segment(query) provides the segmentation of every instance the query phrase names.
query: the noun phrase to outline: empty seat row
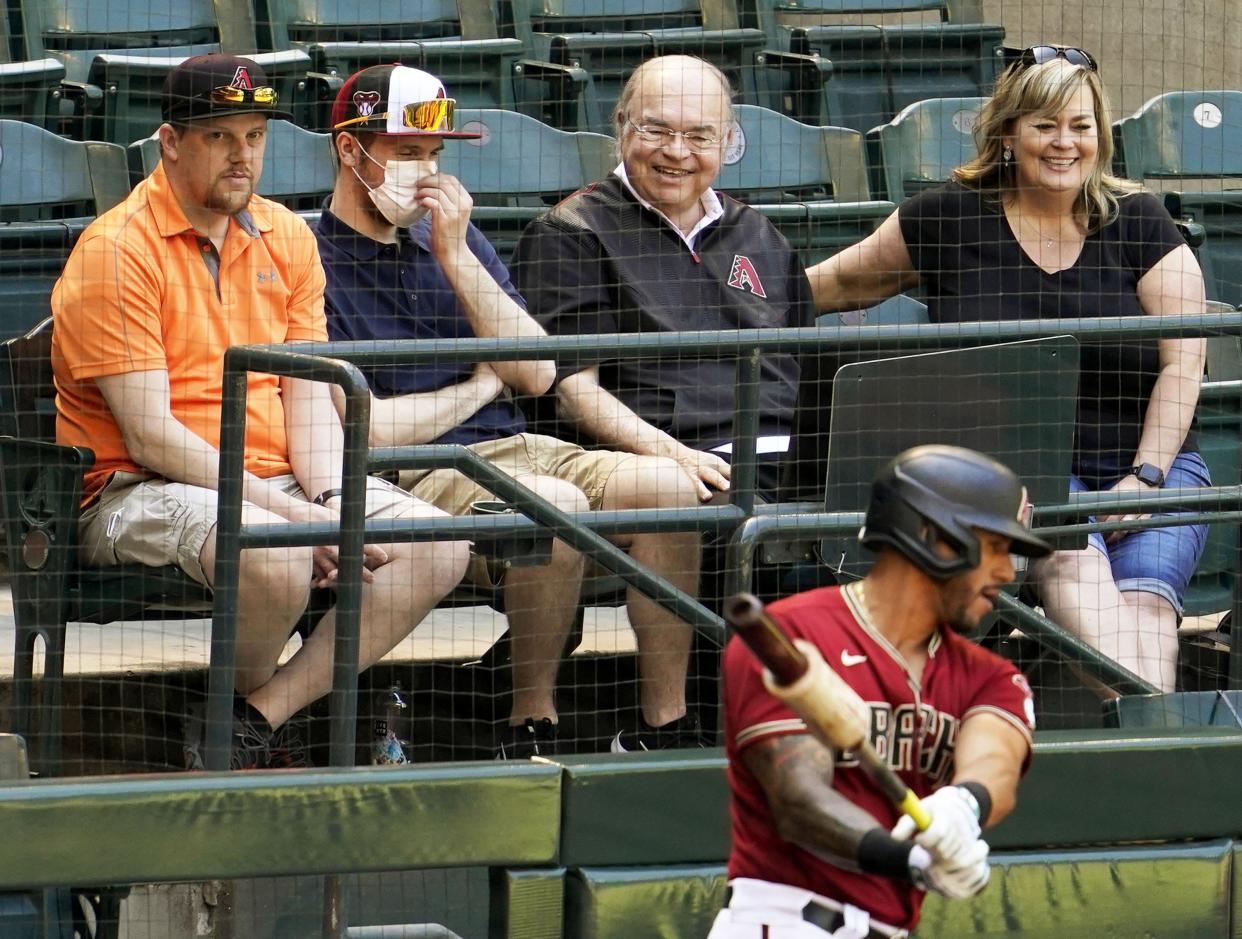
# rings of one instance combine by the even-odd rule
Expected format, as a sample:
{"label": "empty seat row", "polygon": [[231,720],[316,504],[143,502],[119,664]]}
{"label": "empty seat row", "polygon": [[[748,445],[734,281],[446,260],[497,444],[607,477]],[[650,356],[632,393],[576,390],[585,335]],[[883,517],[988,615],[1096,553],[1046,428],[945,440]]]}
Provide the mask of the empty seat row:
{"label": "empty seat row", "polygon": [[[23,0],[20,31],[4,47],[18,50],[21,69],[0,64],[0,117],[19,117],[60,129],[79,139],[104,139],[123,144],[147,131],[163,75],[185,55],[222,50],[257,56],[302,125],[325,130],[329,101],[345,76],[368,65],[399,60],[438,74],[464,106],[515,109],[563,129],[605,132],[622,84],[638,63],[658,54],[689,53],[714,61],[731,77],[744,103],[763,105],[809,123],[854,127],[861,132],[892,117],[908,101],[931,95],[987,93],[995,74],[1004,31],[998,26],[949,22],[950,0],[591,0],[232,0],[189,0],[160,8],[150,0],[87,4],[71,0]],[[870,26],[784,25],[786,20],[853,12],[874,17],[891,12],[934,16],[933,21]]]}

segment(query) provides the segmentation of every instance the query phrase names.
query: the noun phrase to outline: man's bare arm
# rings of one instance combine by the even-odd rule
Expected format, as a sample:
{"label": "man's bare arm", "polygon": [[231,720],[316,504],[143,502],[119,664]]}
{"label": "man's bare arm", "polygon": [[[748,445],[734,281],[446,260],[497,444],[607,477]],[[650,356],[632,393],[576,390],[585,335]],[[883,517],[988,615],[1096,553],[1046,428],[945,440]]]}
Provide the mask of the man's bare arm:
{"label": "man's bare arm", "polygon": [[[219,454],[217,449],[187,428],[172,413],[168,373],[163,370],[146,370],[94,379],[119,426],[128,451],[134,462],[151,472],[166,478],[212,490],[218,489],[219,471]],[[246,472],[243,476],[243,499],[289,519],[295,500],[261,478]]]}
{"label": "man's bare arm", "polygon": [[[479,364],[470,379],[434,391],[383,398],[372,395],[369,442],[372,447],[408,446],[432,442],[462,423],[499,395],[506,387],[489,364]],[[339,415],[344,417],[344,397],[339,388],[332,386],[333,400]]]}
{"label": "man's bare arm", "polygon": [[974,782],[984,786],[991,800],[991,807],[984,821],[989,826],[996,824],[1011,812],[1016,803],[1016,795],[1022,769],[1030,748],[1028,737],[1009,721],[993,713],[977,712],[972,714],[962,723],[957,737],[954,761],[953,783]]}
{"label": "man's bare arm", "polygon": [[[472,199],[458,180],[449,174],[439,173],[421,181],[419,193],[423,204],[432,211],[432,250],[452,288],[476,336],[492,338],[544,337],[546,331],[510,297],[468,246],[466,238]],[[492,367],[505,383],[522,394],[541,395],[550,388],[555,378],[555,363],[550,360],[492,362]]]}

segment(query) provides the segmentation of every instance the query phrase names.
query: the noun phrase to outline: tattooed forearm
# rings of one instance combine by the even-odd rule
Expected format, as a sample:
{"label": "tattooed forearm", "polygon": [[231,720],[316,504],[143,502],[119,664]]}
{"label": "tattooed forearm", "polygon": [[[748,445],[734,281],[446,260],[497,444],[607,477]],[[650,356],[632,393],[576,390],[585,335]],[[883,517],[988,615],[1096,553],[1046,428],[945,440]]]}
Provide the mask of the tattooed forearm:
{"label": "tattooed forearm", "polygon": [[840,866],[856,869],[854,859],[863,834],[878,825],[877,820],[832,789],[834,757],[831,751],[809,736],[797,734],[777,737],[759,742],[745,751],[746,764],[762,785],[782,837],[823,859]]}

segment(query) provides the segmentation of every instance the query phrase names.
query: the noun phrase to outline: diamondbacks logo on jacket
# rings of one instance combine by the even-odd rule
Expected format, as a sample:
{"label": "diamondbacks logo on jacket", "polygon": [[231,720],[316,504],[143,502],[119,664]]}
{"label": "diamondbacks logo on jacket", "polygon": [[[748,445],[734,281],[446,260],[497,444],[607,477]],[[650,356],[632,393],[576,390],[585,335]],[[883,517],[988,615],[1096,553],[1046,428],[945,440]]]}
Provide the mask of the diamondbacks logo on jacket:
{"label": "diamondbacks logo on jacket", "polygon": [[728,282],[728,286],[741,290],[748,290],[757,297],[766,298],[766,294],[753,263],[748,257],[735,254]]}

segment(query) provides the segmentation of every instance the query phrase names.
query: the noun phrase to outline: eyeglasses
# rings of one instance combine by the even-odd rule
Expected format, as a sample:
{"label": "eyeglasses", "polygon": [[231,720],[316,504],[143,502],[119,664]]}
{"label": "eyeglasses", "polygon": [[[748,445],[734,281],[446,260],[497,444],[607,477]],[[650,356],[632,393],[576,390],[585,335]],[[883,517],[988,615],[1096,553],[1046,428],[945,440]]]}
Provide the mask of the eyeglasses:
{"label": "eyeglasses", "polygon": [[721,138],[717,136],[695,131],[686,132],[676,131],[666,127],[655,125],[640,125],[627,118],[626,123],[633,128],[638,137],[644,142],[660,148],[671,146],[679,136],[690,151],[697,153],[703,153],[711,150],[720,144]]}
{"label": "eyeglasses", "polygon": [[1020,68],[1024,69],[1036,65],[1044,64],[1058,58],[1064,58],[1069,64],[1082,67],[1094,72],[1098,71],[1098,65],[1095,59],[1084,50],[1072,47],[1062,47],[1050,45],[1033,45],[1023,50],[1018,60]]}
{"label": "eyeglasses", "polygon": [[202,96],[207,98],[216,103],[225,104],[245,104],[248,100],[259,105],[275,107],[279,97],[275,88],[268,86],[262,86],[251,89],[230,85],[214,87]]}

